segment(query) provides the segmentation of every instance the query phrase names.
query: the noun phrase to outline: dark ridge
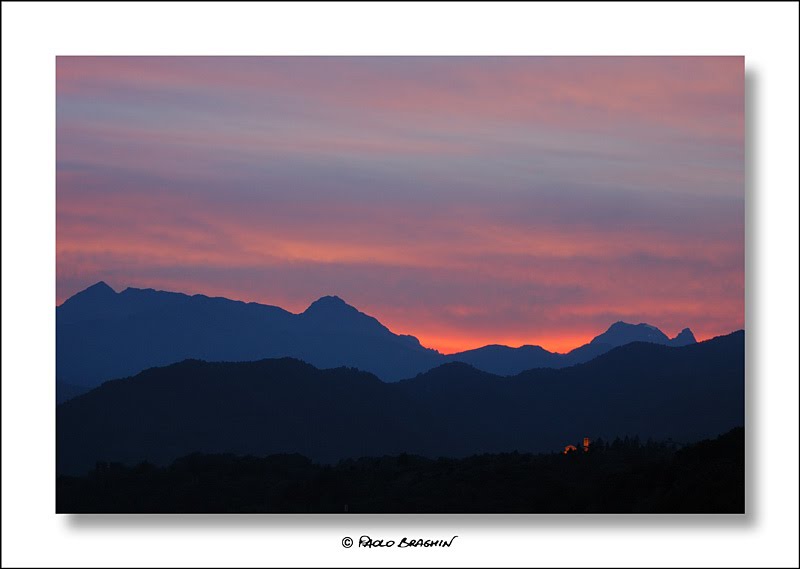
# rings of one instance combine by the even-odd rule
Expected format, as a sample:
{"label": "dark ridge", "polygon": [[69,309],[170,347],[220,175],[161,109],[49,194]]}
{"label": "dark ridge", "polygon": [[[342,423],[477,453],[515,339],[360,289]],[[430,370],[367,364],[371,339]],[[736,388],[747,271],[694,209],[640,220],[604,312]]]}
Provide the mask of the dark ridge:
{"label": "dark ridge", "polygon": [[533,454],[516,452],[474,455],[460,459],[431,458],[407,453],[343,460],[334,465],[322,465],[296,453],[275,454],[261,458],[228,454],[189,454],[162,468],[146,461],[130,466],[98,461],[84,476],[58,476],[56,482],[56,513],[744,513],[744,428],[737,427],[720,436],[682,447],[669,440],[644,442],[632,437],[592,441],[589,452],[569,454]]}
{"label": "dark ridge", "polygon": [[680,348],[638,342],[616,348],[589,362],[561,369],[534,369],[510,378],[493,375],[462,363],[449,363],[392,385],[381,381],[374,375],[348,366],[322,370],[291,357],[247,362],[204,362],[195,359],[145,371],[133,377],[108,382],[57,407],[57,466],[60,473],[83,473],[98,460],[131,464],[144,460],[162,465],[191,452],[263,455],[297,451],[316,461],[329,463],[345,458],[406,452],[431,457],[460,457],[487,452],[551,452],[585,436],[609,438],[627,436],[693,442],[744,423],[744,332],[740,332]]}
{"label": "dark ridge", "polygon": [[56,309],[56,365],[58,380],[78,386],[93,387],[108,379],[134,374],[144,369],[190,358],[212,361],[248,361],[286,356],[301,359],[319,368],[356,367],[373,373],[385,381],[395,381],[414,376],[448,362],[462,362],[495,375],[513,376],[530,369],[567,367],[589,361],[620,345],[640,341],[672,346],[695,344],[693,333],[686,328],[672,340],[652,325],[618,322],[587,344],[566,354],[552,353],[538,346],[527,345],[517,348],[494,345],[447,355],[425,347],[413,336],[395,334],[374,318],[359,311],[337,296],[324,296],[314,302],[301,314],[294,314],[278,307],[202,295],[190,295],[147,289],[127,288],[118,294],[101,281],[72,297]]}

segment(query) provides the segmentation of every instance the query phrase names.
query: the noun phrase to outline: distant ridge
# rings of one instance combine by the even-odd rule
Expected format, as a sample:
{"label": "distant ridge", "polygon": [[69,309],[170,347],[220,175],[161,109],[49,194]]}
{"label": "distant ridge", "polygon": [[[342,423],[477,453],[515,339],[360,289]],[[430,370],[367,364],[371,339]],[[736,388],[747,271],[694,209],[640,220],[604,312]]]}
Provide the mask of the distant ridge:
{"label": "distant ridge", "polygon": [[636,325],[618,321],[610,326],[608,330],[592,339],[589,343],[574,349],[565,354],[552,353],[538,346],[527,345],[517,348],[493,345],[447,356],[450,361],[462,361],[484,370],[500,375],[515,375],[529,369],[540,368],[562,368],[586,362],[605,353],[614,348],[636,342],[644,342],[676,347],[697,343],[689,327],[685,329],[672,340],[657,328],[648,324],[642,323]]}
{"label": "distant ridge", "polygon": [[618,346],[641,341],[679,347],[697,342],[688,327],[672,340],[652,325],[617,322],[587,344],[565,354],[552,353],[538,346],[511,347],[494,345],[449,355],[424,347],[415,336],[395,334],[375,318],[361,312],[337,296],[324,296],[313,302],[301,314],[294,314],[279,307],[220,298],[129,287],[118,293],[102,281],[74,295],[56,308],[57,381],[76,386],[91,387],[110,379],[134,374],[145,369],[194,358],[210,361],[248,361],[278,357],[294,357],[320,368],[353,367],[372,373],[385,381],[395,381],[413,376],[445,363],[459,361],[494,374],[508,376],[533,368],[561,368],[588,361]]}
{"label": "distant ridge", "polygon": [[95,386],[109,379],[130,375],[145,369],[192,358],[210,361],[247,361],[286,356],[302,360],[321,368],[348,366],[369,371],[388,381],[409,377],[442,363],[442,355],[436,351],[423,347],[415,337],[396,335],[374,318],[359,311],[337,296],[325,296],[314,302],[303,313],[295,314],[274,306],[149,289],[127,288],[118,294],[102,281],[71,297],[56,309],[56,359],[57,381],[82,386]]}

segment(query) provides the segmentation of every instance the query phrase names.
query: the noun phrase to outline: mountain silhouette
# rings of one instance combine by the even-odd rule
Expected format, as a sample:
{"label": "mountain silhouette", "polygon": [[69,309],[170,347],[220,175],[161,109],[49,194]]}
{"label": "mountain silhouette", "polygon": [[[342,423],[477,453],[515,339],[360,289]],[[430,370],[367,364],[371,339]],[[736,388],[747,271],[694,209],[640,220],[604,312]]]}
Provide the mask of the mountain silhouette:
{"label": "mountain silhouette", "polygon": [[461,361],[498,375],[515,375],[529,369],[540,368],[562,368],[586,362],[609,351],[614,348],[635,342],[645,342],[676,347],[697,343],[689,327],[685,329],[672,340],[656,327],[642,323],[634,325],[619,321],[611,325],[608,330],[592,339],[589,343],[574,349],[566,354],[552,353],[538,346],[527,345],[517,348],[494,345],[447,356],[450,361]]}
{"label": "mountain silhouette", "polygon": [[340,321],[347,323],[360,322],[367,322],[377,327],[381,326],[377,320],[360,312],[340,298],[335,296],[324,296],[312,303],[302,314],[307,318],[317,319],[322,322],[329,323]]}
{"label": "mountain silhouette", "polygon": [[314,302],[302,314],[294,314],[278,307],[204,296],[131,288],[116,293],[104,283],[98,283],[70,298],[56,309],[56,358],[57,380],[75,385],[94,386],[108,379],[133,374],[148,368],[193,358],[214,361],[250,361],[266,358],[293,357],[323,368],[352,366],[375,373],[385,380],[395,380],[413,375],[442,363],[441,354],[420,345],[416,338],[394,334],[374,318],[362,313],[336,296],[324,297]]}
{"label": "mountain silhouette", "polygon": [[589,344],[596,345],[604,345],[615,347],[638,341],[675,346],[687,345],[696,342],[693,334],[689,328],[685,328],[673,339],[668,338],[662,331],[655,327],[644,323],[634,325],[619,321],[610,326],[608,330],[593,339]]}
{"label": "mountain silhouette", "polygon": [[295,314],[275,306],[147,289],[128,288],[118,293],[102,281],[71,297],[56,309],[56,366],[58,382],[80,387],[94,387],[107,380],[130,375],[155,366],[162,366],[188,359],[212,361],[252,361],[268,358],[291,357],[307,362],[318,368],[354,367],[374,374],[384,381],[394,381],[413,376],[448,362],[460,361],[496,375],[510,376],[532,368],[561,368],[588,361],[622,344],[640,340],[674,346],[696,343],[689,328],[671,340],[656,328],[645,324],[632,325],[618,322],[589,343],[566,354],[552,353],[538,346],[509,347],[493,345],[449,355],[424,347],[415,336],[395,334],[374,318],[361,312],[337,296],[325,296],[312,303],[303,313]]}
{"label": "mountain silhouette", "polygon": [[385,384],[372,374],[346,367],[322,370],[289,357],[251,362],[208,362],[189,360],[108,382],[57,407],[57,468],[60,473],[85,474],[97,461],[164,464],[192,452],[264,455],[297,452],[316,461],[333,462],[343,458],[408,453],[431,457],[460,457],[489,452],[551,452],[583,437],[634,436],[687,443],[717,435],[744,423],[744,332],[739,332],[683,347],[636,342],[617,347],[587,363],[560,369],[534,369],[512,377],[500,377],[459,362],[449,363],[403,381]]}
{"label": "mountain silhouette", "polygon": [[629,324],[619,321],[610,326],[608,330],[594,338],[590,343],[593,344],[603,344],[615,347],[636,341],[644,341],[653,343],[666,344],[669,342],[669,338],[657,328],[643,323],[636,325]]}
{"label": "mountain silhouette", "polygon": [[670,340],[670,345],[675,346],[683,346],[693,344],[697,342],[693,333],[689,328],[684,328],[676,337]]}
{"label": "mountain silhouette", "polygon": [[[539,346],[526,345],[516,348],[500,345],[490,345],[476,349],[462,352],[448,356],[448,360],[463,362],[482,370],[498,375],[507,376],[514,375],[522,371],[534,368],[556,368],[568,365],[564,355],[550,352]],[[600,355],[599,351],[596,355]]]}

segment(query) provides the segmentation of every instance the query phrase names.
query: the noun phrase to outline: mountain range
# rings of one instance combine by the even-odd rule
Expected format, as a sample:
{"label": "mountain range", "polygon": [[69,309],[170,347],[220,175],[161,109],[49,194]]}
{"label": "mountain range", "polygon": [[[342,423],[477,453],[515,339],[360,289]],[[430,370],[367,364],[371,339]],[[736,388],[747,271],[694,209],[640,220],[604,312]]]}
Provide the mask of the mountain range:
{"label": "mountain range", "polygon": [[562,368],[586,362],[616,347],[639,341],[676,347],[697,342],[688,327],[672,339],[652,325],[618,322],[588,343],[565,354],[550,352],[538,346],[512,347],[493,345],[449,355],[424,347],[415,336],[395,334],[377,320],[349,305],[337,296],[325,296],[312,303],[303,313],[295,314],[275,306],[147,289],[128,288],[118,293],[102,281],[68,298],[56,310],[56,353],[57,401],[62,402],[78,393],[110,379],[129,376],[149,368],[190,359],[213,361],[253,361],[268,358],[292,357],[322,369],[349,366],[371,373],[384,381],[391,382],[414,376],[449,362],[462,362],[494,375],[511,376],[533,368]]}
{"label": "mountain range", "polygon": [[[144,371],[135,376],[108,382],[56,407],[58,473],[84,474],[99,461],[134,464],[144,460],[161,465],[192,452],[264,455],[297,452],[319,462],[333,462],[343,458],[408,453],[431,457],[504,452],[552,452],[588,437],[634,436],[689,443],[744,425],[744,332],[740,332],[677,348],[650,342],[633,342],[612,349],[586,363],[558,369],[531,369],[509,378],[489,373],[460,362],[447,363],[405,380],[388,384],[371,373],[347,367],[320,369],[291,357],[247,362],[209,362],[189,360]],[[617,327],[606,336],[606,341],[623,341],[625,328]],[[323,301],[336,310],[351,312],[337,301]],[[105,302],[116,302],[108,292],[101,291]],[[144,294],[153,300],[168,297]],[[274,311],[270,306],[253,310]],[[169,302],[189,300],[169,297]],[[655,329],[647,332],[660,339]],[[199,300],[214,305],[214,299]]]}

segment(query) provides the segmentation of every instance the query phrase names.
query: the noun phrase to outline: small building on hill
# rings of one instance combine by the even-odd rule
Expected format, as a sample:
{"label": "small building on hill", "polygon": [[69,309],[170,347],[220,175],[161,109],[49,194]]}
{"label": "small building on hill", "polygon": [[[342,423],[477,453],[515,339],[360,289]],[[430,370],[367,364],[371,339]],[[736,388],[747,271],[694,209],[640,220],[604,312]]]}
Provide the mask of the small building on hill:
{"label": "small building on hill", "polygon": [[[563,453],[564,455],[579,451],[578,448],[574,445],[570,444],[565,446]],[[588,453],[590,446],[590,440],[588,437],[584,437],[582,446],[583,452]]]}

